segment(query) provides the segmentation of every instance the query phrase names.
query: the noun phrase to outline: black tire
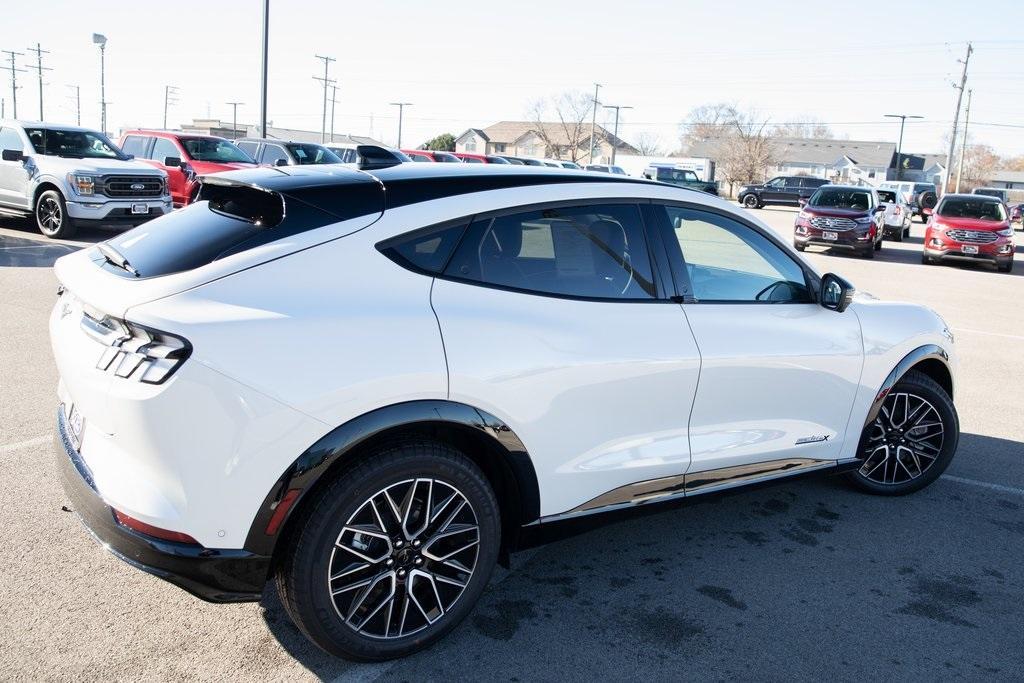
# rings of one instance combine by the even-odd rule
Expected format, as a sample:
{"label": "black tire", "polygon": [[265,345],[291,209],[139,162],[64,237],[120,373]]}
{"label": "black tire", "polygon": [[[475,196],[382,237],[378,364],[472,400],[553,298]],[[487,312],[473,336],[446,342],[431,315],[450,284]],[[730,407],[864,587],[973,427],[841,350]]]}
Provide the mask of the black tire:
{"label": "black tire", "polygon": [[62,195],[57,190],[48,190],[41,193],[37,199],[34,211],[37,227],[42,234],[52,239],[69,239],[75,235],[76,229],[69,218],[65,201]]}
{"label": "black tire", "polygon": [[[389,445],[341,473],[305,501],[285,543],[275,575],[277,589],[289,615],[303,634],[327,653],[359,661],[379,661],[407,655],[426,648],[447,634],[471,611],[488,582],[499,552],[501,528],[498,504],[486,478],[466,456],[443,444],[427,440]],[[437,516],[432,522],[429,515],[421,534],[401,536],[400,520],[385,507],[382,515],[373,501],[393,490],[422,493],[429,479],[431,506]],[[357,559],[355,549],[346,554],[342,540],[347,526],[356,523],[368,530],[361,516],[372,509],[384,539],[353,533],[352,545],[368,554],[379,552],[378,559]],[[456,558],[470,573],[442,568],[440,561],[431,558],[428,549],[436,543],[470,544],[451,555],[439,555],[443,559]],[[448,509],[432,497],[435,485],[440,491],[458,493],[466,503],[448,517]],[[398,593],[406,596],[402,604],[411,608],[420,604],[415,598],[417,592],[429,609],[409,613],[414,622],[406,621],[406,612],[397,613]],[[331,581],[361,579],[355,572],[364,572],[373,583],[344,592],[345,584]],[[466,581],[461,589],[437,580],[438,570]],[[442,534],[458,518],[460,526],[476,526],[476,544],[472,543],[473,530]],[[405,513],[405,525],[418,524],[425,518]],[[383,584],[373,604],[367,605],[379,584]],[[436,599],[437,610],[425,600],[425,596]],[[399,510],[405,508],[405,496],[397,502]],[[362,632],[383,629],[383,636]],[[424,534],[427,540],[422,546],[414,545]],[[365,613],[362,623],[349,623]],[[349,570],[352,565],[363,565],[363,569]],[[429,612],[436,616],[432,622],[425,616]],[[398,627],[399,637],[390,631]]]}
{"label": "black tire", "polygon": [[907,226],[901,233],[900,241],[911,236],[911,229],[910,225],[907,225]]}
{"label": "black tire", "polygon": [[803,245],[798,242],[794,241],[794,247],[797,251],[802,252],[804,252],[806,248],[806,245]]}
{"label": "black tire", "polygon": [[921,263],[924,265],[934,265],[934,261],[926,254],[922,253],[921,258]]}
{"label": "black tire", "polygon": [[874,243],[874,250],[879,252],[882,248],[883,239],[880,239]]}
{"label": "black tire", "polygon": [[757,209],[761,208],[760,202],[757,196],[749,193],[741,198],[741,202],[745,208],[750,209]]}
{"label": "black tire", "polygon": [[[874,450],[876,454],[883,446],[874,446],[878,432],[876,422],[886,420],[884,411],[879,413],[879,419],[865,427],[858,449],[858,455],[865,458],[861,468],[845,475],[848,482],[861,490],[878,495],[904,495],[920,490],[933,482],[946,470],[956,451],[959,437],[959,424],[957,412],[952,400],[943,388],[930,377],[920,372],[912,370],[902,377],[890,391],[883,405],[896,405],[892,412],[898,417],[900,397],[908,395],[923,400],[934,412],[925,412],[921,418],[937,417],[942,426],[941,440],[925,436],[921,440],[931,440],[933,445],[927,450],[935,455],[929,462],[923,455],[924,449],[910,457],[904,453],[902,459],[907,465],[898,464],[894,461],[901,459],[900,450],[891,460],[887,448],[883,464],[868,453]],[[899,473],[899,467],[904,467],[908,479],[889,483],[878,482],[879,478],[885,480],[891,462],[893,473]],[[899,433],[907,435],[921,428],[913,428]],[[909,400],[904,411],[904,415],[911,411]],[[884,468],[882,475],[878,475],[878,468]],[[874,467],[867,475],[864,470]],[[922,464],[918,467],[914,466],[916,461]],[[912,475],[916,468],[919,474]]]}
{"label": "black tire", "polygon": [[1004,273],[1011,273],[1013,269],[1013,258],[1004,265],[997,265],[998,271]]}
{"label": "black tire", "polygon": [[918,195],[918,205],[923,209],[934,209],[937,203],[937,196],[935,192],[931,191],[925,191]]}
{"label": "black tire", "polygon": [[861,256],[866,259],[875,259],[875,252],[878,248],[875,246],[869,246],[861,252]]}

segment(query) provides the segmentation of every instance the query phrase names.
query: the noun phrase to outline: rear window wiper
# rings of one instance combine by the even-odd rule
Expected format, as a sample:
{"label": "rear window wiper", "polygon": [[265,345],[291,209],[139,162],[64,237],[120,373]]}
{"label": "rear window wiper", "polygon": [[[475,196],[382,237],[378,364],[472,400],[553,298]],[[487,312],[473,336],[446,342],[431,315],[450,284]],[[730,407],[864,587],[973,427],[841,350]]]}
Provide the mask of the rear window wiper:
{"label": "rear window wiper", "polygon": [[135,277],[140,277],[140,273],[135,269],[121,253],[107,243],[103,242],[96,245],[98,249],[107,262],[128,272]]}

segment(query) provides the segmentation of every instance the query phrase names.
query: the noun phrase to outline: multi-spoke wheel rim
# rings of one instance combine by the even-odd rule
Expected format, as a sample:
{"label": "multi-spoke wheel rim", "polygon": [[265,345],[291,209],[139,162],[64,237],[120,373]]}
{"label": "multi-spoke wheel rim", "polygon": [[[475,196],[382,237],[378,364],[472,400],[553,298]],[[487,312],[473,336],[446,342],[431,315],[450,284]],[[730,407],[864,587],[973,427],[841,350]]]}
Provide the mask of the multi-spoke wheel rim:
{"label": "multi-spoke wheel rim", "polygon": [[327,586],[336,612],[345,624],[361,635],[379,639],[393,639],[407,637],[435,623],[451,610],[469,583],[477,564],[479,545],[479,527],[474,509],[463,493],[449,483],[434,479],[416,478],[393,484],[369,497],[348,520],[335,541],[328,569]]}
{"label": "multi-spoke wheel rim", "polygon": [[39,204],[37,211],[37,215],[40,225],[44,231],[51,233],[58,231],[61,226],[63,217],[61,208],[59,202],[52,197],[45,197]]}
{"label": "multi-spoke wheel rim", "polygon": [[942,419],[935,407],[925,399],[915,394],[905,392],[891,393],[885,400],[876,419],[872,424],[862,453],[865,458],[859,472],[870,481],[885,485],[898,485],[921,477],[934,463],[941,453],[944,439],[944,427]]}

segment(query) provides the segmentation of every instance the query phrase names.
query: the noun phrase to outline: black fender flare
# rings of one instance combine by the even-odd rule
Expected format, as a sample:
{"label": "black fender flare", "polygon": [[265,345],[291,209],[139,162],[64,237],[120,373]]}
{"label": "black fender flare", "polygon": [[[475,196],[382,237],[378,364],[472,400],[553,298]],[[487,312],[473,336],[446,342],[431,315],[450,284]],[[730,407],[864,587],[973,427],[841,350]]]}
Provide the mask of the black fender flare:
{"label": "black fender flare", "polygon": [[281,476],[266,496],[251,525],[244,547],[250,552],[271,556],[292,513],[300,507],[303,497],[339,462],[376,437],[404,428],[429,428],[433,425],[452,427],[469,432],[488,443],[488,454],[474,454],[478,457],[499,457],[503,462],[499,464],[514,477],[520,519],[511,520],[511,525],[518,528],[540,517],[540,499],[538,482],[532,461],[522,442],[509,426],[491,414],[465,404],[446,400],[419,400],[394,404],[374,410],[348,421],[332,430],[303,452]]}
{"label": "black fender flare", "polygon": [[[899,380],[912,368],[923,361],[930,360],[937,360],[943,364],[952,379],[952,372],[949,366],[949,356],[946,350],[935,344],[928,344],[919,347],[907,354],[893,369],[886,378],[873,400],[864,423],[865,427],[873,422],[876,418],[886,397]],[[952,389],[949,394],[952,398]]]}

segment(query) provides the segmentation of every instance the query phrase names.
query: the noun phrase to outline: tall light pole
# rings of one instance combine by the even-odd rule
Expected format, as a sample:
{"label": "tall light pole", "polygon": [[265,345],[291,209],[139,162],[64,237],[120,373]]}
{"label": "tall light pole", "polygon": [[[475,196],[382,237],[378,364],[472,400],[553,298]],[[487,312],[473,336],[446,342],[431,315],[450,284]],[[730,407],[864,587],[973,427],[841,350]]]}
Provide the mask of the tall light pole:
{"label": "tall light pole", "polygon": [[968,88],[968,96],[965,114],[965,119],[959,160],[955,188],[955,192],[959,193],[962,175],[966,147],[971,103],[973,90]]}
{"label": "tall light pole", "polygon": [[101,58],[101,132],[106,134],[107,130],[107,102],[105,98],[105,47],[108,39],[102,34],[93,33],[92,38],[93,43],[99,46]]}
{"label": "tall light pole", "polygon": [[404,102],[392,102],[390,106],[396,106],[399,108],[398,131],[397,143],[396,147],[401,148],[402,126],[404,110],[404,106],[412,106],[412,103]]}
{"label": "tall light pole", "polygon": [[612,151],[611,164],[614,165],[616,160],[616,156],[618,137],[617,133],[618,133],[620,110],[625,109],[632,109],[632,106],[618,105],[601,105],[607,109],[615,109],[615,118],[612,145]]}
{"label": "tall light pole", "polygon": [[334,81],[329,78],[329,64],[337,59],[327,56],[315,55],[317,59],[324,60],[324,75],[322,78],[314,75],[313,79],[322,81],[324,90],[323,97],[322,127],[321,136],[321,143],[326,142],[326,124],[327,106],[328,96],[327,98],[328,89]]}
{"label": "tall light pole", "polygon": [[243,102],[227,102],[226,104],[231,105],[233,110],[232,123],[232,133],[233,139],[238,138],[237,119],[237,110],[238,106],[243,105]]}
{"label": "tall light pole", "polygon": [[261,73],[260,100],[260,129],[259,136],[265,138],[267,134],[267,92],[268,68],[269,24],[269,12],[270,0],[264,0],[263,5],[262,38]]}
{"label": "tall light pole", "polygon": [[897,168],[896,179],[897,181],[901,180],[902,168],[902,152],[901,154],[905,122],[907,118],[916,119],[922,119],[924,116],[901,114],[885,114],[884,117],[895,118],[899,118],[901,121],[899,139],[897,150]]}
{"label": "tall light pole", "polygon": [[596,127],[596,113],[599,103],[598,97],[601,84],[595,83],[595,93],[592,105],[593,109],[592,114],[592,126],[590,138],[589,155],[589,163],[594,164],[595,133]]}

